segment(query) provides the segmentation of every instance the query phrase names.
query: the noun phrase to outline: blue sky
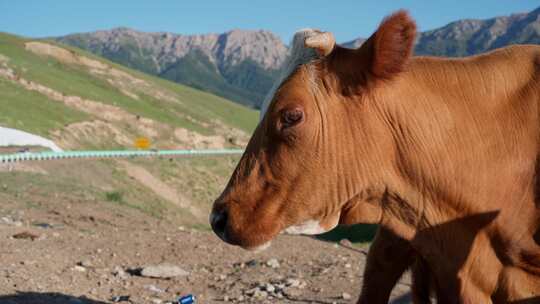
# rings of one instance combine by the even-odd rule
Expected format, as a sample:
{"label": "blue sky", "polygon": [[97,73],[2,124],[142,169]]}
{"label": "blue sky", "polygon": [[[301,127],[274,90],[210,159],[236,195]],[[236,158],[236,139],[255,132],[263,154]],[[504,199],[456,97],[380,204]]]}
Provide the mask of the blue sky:
{"label": "blue sky", "polygon": [[433,29],[458,19],[469,18],[486,18],[518,12],[530,11],[540,5],[540,0],[470,0],[424,1],[417,0],[399,1],[382,0],[370,1],[309,0],[301,1],[287,0],[283,1],[231,0],[210,1],[206,0],[185,1],[159,0],[144,1],[132,0],[60,0],[56,1],[38,0],[0,0],[0,31],[33,37],[55,36],[76,32],[84,32],[121,26],[125,26],[145,31],[164,31],[187,34],[215,32],[220,33],[234,28],[249,29],[269,29],[288,41],[296,29],[307,27],[313,27],[333,32],[338,41],[342,42],[369,35],[384,16],[399,8],[408,9],[417,21],[420,30]]}

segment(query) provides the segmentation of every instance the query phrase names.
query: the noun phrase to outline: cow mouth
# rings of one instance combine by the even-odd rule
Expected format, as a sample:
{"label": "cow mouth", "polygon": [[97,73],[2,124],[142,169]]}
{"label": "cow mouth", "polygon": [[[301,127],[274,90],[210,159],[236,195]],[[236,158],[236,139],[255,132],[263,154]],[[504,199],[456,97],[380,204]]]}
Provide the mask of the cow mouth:
{"label": "cow mouth", "polygon": [[269,248],[271,244],[271,241],[267,241],[269,242],[266,242],[261,245],[256,246],[252,247],[242,247],[243,249],[256,253],[261,252]]}
{"label": "cow mouth", "polygon": [[233,239],[227,236],[227,233],[216,233],[217,236],[224,242],[230,245],[237,246],[241,247],[242,249],[256,253],[263,251],[269,248],[272,242],[272,239],[261,244],[255,245],[249,244],[245,244],[241,242],[236,241]]}
{"label": "cow mouth", "polygon": [[212,212],[210,215],[210,221],[212,228],[213,232],[224,242],[231,245],[238,246],[246,250],[256,252],[262,251],[266,249],[270,246],[272,239],[276,236],[266,237],[263,239],[259,238],[258,240],[250,240],[250,238],[244,239],[243,237],[236,235],[230,231],[227,225],[220,224],[220,220],[222,220],[222,215]]}
{"label": "cow mouth", "polygon": [[246,240],[239,240],[235,238],[230,236],[226,233],[218,237],[222,240],[227,243],[231,245],[238,246],[245,250],[257,253],[265,250],[269,248],[275,236],[273,236],[269,238],[265,238],[262,242],[258,241],[252,242],[254,241]]}

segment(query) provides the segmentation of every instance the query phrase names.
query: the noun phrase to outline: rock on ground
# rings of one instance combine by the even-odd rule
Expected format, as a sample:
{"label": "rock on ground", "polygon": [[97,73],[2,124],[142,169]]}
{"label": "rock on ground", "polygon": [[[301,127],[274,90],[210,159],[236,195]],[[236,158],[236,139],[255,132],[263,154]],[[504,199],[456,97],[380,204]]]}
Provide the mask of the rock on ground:
{"label": "rock on ground", "polygon": [[177,266],[168,264],[162,264],[160,265],[153,265],[144,267],[141,271],[141,276],[145,277],[158,278],[169,278],[183,276],[188,276],[190,273],[181,268]]}

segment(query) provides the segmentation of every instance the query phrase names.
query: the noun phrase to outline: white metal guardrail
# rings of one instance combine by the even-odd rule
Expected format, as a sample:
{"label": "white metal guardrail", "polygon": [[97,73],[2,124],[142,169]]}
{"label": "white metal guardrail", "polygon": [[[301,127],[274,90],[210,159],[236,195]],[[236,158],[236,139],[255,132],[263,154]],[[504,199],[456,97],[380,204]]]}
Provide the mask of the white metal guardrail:
{"label": "white metal guardrail", "polygon": [[206,156],[243,154],[243,149],[209,149],[207,150],[129,150],[107,151],[74,151],[52,152],[48,151],[44,152],[26,152],[11,154],[0,154],[0,163],[7,163],[27,161],[38,161],[59,159],[104,158],[120,158],[141,157],[164,156]]}

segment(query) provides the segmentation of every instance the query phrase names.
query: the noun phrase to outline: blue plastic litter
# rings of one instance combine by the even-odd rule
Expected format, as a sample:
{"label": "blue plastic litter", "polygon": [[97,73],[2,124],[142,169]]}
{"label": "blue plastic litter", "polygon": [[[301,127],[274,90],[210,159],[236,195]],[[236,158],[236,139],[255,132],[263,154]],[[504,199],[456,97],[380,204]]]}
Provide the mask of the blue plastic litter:
{"label": "blue plastic litter", "polygon": [[179,298],[178,300],[178,304],[195,304],[195,296],[194,296],[190,294]]}

